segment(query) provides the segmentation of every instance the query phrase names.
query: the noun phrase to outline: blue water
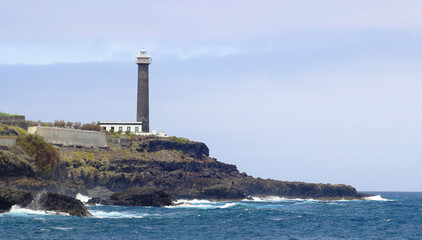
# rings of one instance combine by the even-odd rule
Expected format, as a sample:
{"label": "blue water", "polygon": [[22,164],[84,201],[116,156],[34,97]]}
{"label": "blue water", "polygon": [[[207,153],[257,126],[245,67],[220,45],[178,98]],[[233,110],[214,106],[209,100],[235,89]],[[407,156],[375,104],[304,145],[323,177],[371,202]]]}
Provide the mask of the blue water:
{"label": "blue water", "polygon": [[422,193],[373,193],[380,194],[384,199],[357,201],[329,201],[270,199],[256,199],[257,201],[223,202],[193,201],[185,202],[181,206],[166,208],[131,207],[104,206],[88,207],[95,217],[90,218],[82,218],[54,215],[20,209],[13,209],[10,213],[0,214],[0,239],[7,239],[422,239]]}

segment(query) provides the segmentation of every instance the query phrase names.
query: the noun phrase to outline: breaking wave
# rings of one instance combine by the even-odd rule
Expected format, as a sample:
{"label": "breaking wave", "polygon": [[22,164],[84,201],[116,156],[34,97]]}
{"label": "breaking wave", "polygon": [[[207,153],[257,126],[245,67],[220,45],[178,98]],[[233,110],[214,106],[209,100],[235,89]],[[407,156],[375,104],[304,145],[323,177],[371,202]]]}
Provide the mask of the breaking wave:
{"label": "breaking wave", "polygon": [[64,213],[52,211],[39,210],[35,210],[26,208],[22,208],[16,205],[15,205],[11,208],[10,212],[6,213],[7,214],[14,215],[18,215],[22,216],[27,215],[56,215],[71,216],[67,213]]}
{"label": "breaking wave", "polygon": [[70,227],[52,227],[53,229],[65,231],[74,229]]}
{"label": "breaking wave", "polygon": [[90,210],[90,211],[94,218],[143,218],[150,215],[150,214],[137,213],[133,212],[124,212],[110,211],[112,212],[95,210]]}
{"label": "breaking wave", "polygon": [[247,201],[262,202],[277,202],[289,200],[283,197],[276,196],[272,196],[260,197],[253,196],[248,199],[241,200],[243,201]]}
{"label": "breaking wave", "polygon": [[263,197],[251,196],[251,197],[247,199],[243,199],[242,201],[259,202],[289,202],[293,201],[312,202],[318,202],[321,200],[311,199],[292,198],[288,198],[277,196],[267,196]]}
{"label": "breaking wave", "polygon": [[375,201],[394,201],[389,199],[384,198],[380,195],[373,195],[375,196],[364,197],[364,200]]}
{"label": "breaking wave", "polygon": [[167,206],[167,208],[189,208],[210,209],[219,209],[230,208],[242,204],[238,202],[224,202],[214,201],[204,200],[194,199],[192,200],[180,199],[176,201],[175,202],[176,205],[172,206]]}
{"label": "breaking wave", "polygon": [[78,193],[75,198],[79,200],[83,203],[85,204],[86,203],[91,199],[90,197],[82,195],[83,194]]}

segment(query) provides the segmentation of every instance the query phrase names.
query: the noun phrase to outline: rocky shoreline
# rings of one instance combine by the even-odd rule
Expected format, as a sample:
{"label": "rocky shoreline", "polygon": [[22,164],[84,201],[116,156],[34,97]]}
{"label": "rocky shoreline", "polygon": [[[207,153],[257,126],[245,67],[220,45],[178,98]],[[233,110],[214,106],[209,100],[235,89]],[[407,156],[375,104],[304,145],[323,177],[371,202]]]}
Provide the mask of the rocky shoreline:
{"label": "rocky shoreline", "polygon": [[[220,162],[213,158],[209,157],[209,148],[203,143],[195,142],[180,138],[165,138],[133,136],[117,144],[111,144],[109,149],[54,147],[48,146],[49,151],[57,151],[57,155],[52,153],[48,156],[59,156],[59,159],[54,159],[54,165],[40,159],[45,155],[29,154],[24,148],[17,146],[11,147],[6,150],[0,150],[0,187],[14,189],[22,189],[32,191],[46,191],[74,197],[78,193],[97,199],[103,199],[103,203],[119,205],[132,201],[131,205],[144,206],[146,197],[141,201],[140,196],[119,201],[115,194],[136,188],[145,195],[148,189],[153,189],[169,195],[168,198],[179,199],[236,200],[240,200],[253,196],[276,196],[288,198],[319,199],[324,200],[347,199],[361,199],[367,195],[356,191],[352,186],[346,185],[317,184],[298,182],[291,182],[268,179],[255,178],[244,173],[239,172],[236,166]],[[150,204],[150,206],[164,206],[163,202]],[[122,193],[119,197],[128,196]]]}
{"label": "rocky shoreline", "polygon": [[128,206],[142,206],[161,207],[173,205],[172,197],[167,193],[159,189],[155,188],[138,188],[140,187],[126,190],[121,192],[115,193],[107,199],[102,199],[98,197],[91,198],[87,203],[89,205],[94,205],[98,204],[105,205]]}
{"label": "rocky shoreline", "polygon": [[33,192],[25,190],[16,189],[0,188],[0,213],[9,212],[14,205],[18,206],[22,208],[27,208],[33,210],[39,210],[47,212],[64,213],[68,214],[72,216],[83,217],[87,217],[92,216],[84,205],[78,200],[72,197],[56,193],[46,192]]}

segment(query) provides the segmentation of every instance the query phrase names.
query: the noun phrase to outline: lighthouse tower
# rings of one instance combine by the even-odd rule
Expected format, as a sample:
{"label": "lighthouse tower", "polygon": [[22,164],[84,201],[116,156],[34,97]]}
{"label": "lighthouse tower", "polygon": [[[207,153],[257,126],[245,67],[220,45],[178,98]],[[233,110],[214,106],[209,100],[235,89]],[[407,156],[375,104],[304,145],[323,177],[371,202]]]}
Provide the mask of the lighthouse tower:
{"label": "lighthouse tower", "polygon": [[138,66],[138,84],[137,107],[137,122],[142,122],[142,132],[149,132],[149,64],[151,64],[151,56],[147,55],[146,50],[143,48],[140,53],[136,55],[136,63]]}

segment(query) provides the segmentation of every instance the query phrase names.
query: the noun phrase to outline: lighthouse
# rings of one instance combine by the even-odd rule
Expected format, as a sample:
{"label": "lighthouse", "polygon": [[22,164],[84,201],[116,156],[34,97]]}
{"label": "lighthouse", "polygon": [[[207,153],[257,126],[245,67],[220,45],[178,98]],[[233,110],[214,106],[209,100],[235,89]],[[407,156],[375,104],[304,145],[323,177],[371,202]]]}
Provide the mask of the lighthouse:
{"label": "lighthouse", "polygon": [[137,106],[137,117],[136,122],[118,121],[98,121],[99,125],[103,128],[104,131],[115,132],[130,134],[135,134],[139,136],[148,136],[167,137],[166,132],[159,132],[155,130],[150,131],[149,124],[149,64],[151,64],[151,56],[147,55],[147,51],[143,48],[140,53],[136,55],[136,63],[138,66],[138,83]]}
{"label": "lighthouse", "polygon": [[149,74],[149,64],[151,64],[151,56],[147,55],[147,51],[143,48],[140,53],[136,55],[136,63],[138,66],[138,84],[137,107],[137,122],[142,122],[142,132],[149,132]]}

